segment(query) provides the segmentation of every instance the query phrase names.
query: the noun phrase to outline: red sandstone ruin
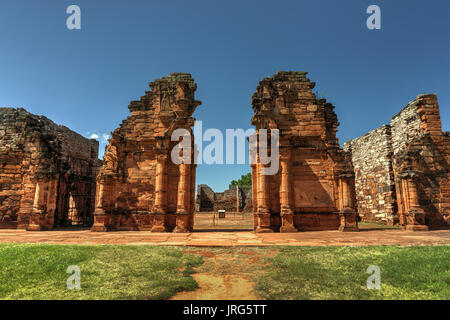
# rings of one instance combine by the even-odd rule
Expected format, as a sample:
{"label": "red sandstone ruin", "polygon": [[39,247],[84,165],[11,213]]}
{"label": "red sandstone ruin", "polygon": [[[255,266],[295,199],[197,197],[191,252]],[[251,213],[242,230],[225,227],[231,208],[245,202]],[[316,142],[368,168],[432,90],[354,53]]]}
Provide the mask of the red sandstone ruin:
{"label": "red sandstone ruin", "polygon": [[357,231],[358,227],[355,209],[355,200],[353,174],[350,160],[339,146],[336,136],[338,124],[337,117],[333,110],[334,106],[322,99],[317,99],[312,92],[315,84],[306,78],[306,72],[277,72],[273,77],[262,79],[252,98],[254,114],[252,124],[256,126],[257,137],[261,129],[279,129],[279,157],[280,169],[276,175],[264,175],[260,173],[264,166],[260,160],[261,148],[258,144],[257,163],[252,165],[254,222],[256,232],[291,232],[311,230],[326,230]]}
{"label": "red sandstone ruin", "polygon": [[225,210],[231,212],[252,212],[252,186],[243,186],[239,185],[233,186],[223,192],[215,192],[207,185],[201,184],[197,186],[197,194],[195,202],[196,208],[195,212],[216,212],[219,210]]}
{"label": "red sandstone ruin", "polygon": [[[193,231],[193,216],[196,204],[198,211],[223,209],[241,211],[253,210],[255,232],[291,232],[317,230],[357,231],[360,215],[363,221],[402,225],[406,230],[425,230],[450,226],[450,185],[449,180],[450,138],[448,133],[442,131],[436,95],[421,95],[392,118],[391,123],[346,143],[340,148],[336,135],[338,123],[333,105],[313,94],[315,84],[306,78],[306,72],[277,72],[274,76],[261,80],[252,98],[253,113],[252,124],[256,126],[256,138],[262,138],[262,129],[270,130],[266,148],[260,143],[249,146],[256,155],[256,163],[252,163],[252,190],[235,188],[217,194],[199,185],[197,201],[195,205],[195,162],[176,164],[170,160],[177,141],[172,141],[171,136],[175,129],[185,129],[190,135],[188,158],[195,159],[194,142],[191,128],[194,123],[193,112],[201,102],[195,99],[196,84],[189,73],[174,73],[150,83],[151,91],[129,105],[130,115],[113,133],[105,152],[103,163],[98,159],[98,142],[83,137],[65,127],[57,125],[45,117],[32,115],[23,109],[0,108],[0,228],[25,228],[29,230],[47,230],[57,226],[79,225],[92,226],[91,231],[126,230],[140,230],[186,232]],[[261,158],[267,151],[270,155],[270,134],[279,129],[279,170],[272,175],[262,175],[264,167]]]}
{"label": "red sandstone ruin", "polygon": [[0,228],[17,228],[31,230],[48,230],[56,226],[83,225],[88,226],[92,224],[95,193],[95,178],[101,162],[98,158],[98,141],[87,139],[63,126],[57,125],[45,117],[31,114],[24,109],[0,108]]}
{"label": "red sandstone ruin", "polygon": [[[195,119],[191,117],[196,107],[202,103],[193,97],[197,87],[189,73],[173,73],[149,84],[151,88],[139,101],[132,101],[129,106],[131,115],[114,131],[105,152],[103,165],[97,178],[97,187],[95,221],[91,231],[124,230],[150,230],[156,232],[172,231],[177,232],[193,231],[193,221],[195,190],[195,175],[196,165],[184,163],[177,165],[171,161],[171,151],[179,141],[171,141],[172,132],[176,129],[183,128],[191,132]],[[193,159],[193,138],[191,142]]]}
{"label": "red sandstone ruin", "polygon": [[356,174],[356,189],[358,204],[358,209],[363,221],[372,222],[379,222],[391,225],[399,224],[408,230],[428,230],[428,228],[442,228],[450,226],[450,184],[449,179],[450,139],[449,134],[442,131],[438,101],[435,94],[424,94],[417,97],[391,119],[390,124],[374,130],[363,136],[345,143],[344,148],[352,154],[352,160]]}

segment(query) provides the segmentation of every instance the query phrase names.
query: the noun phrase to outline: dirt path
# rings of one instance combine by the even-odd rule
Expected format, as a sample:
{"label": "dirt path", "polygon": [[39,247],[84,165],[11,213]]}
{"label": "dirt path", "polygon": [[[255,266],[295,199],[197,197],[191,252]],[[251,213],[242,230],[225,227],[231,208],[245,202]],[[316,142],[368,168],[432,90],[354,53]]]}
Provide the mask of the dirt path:
{"label": "dirt path", "polygon": [[258,299],[253,290],[254,283],[248,279],[239,276],[229,275],[223,275],[225,276],[218,275],[198,273],[191,275],[199,285],[199,289],[189,292],[181,292],[174,296],[171,300],[256,300]]}
{"label": "dirt path", "polygon": [[258,252],[252,249],[236,248],[206,248],[198,249],[186,250],[186,253],[202,255],[204,261],[203,265],[196,269],[196,273],[192,274],[199,286],[198,290],[187,292],[180,292],[170,299],[173,300],[255,300],[259,299],[257,293],[254,289],[257,278],[263,274],[264,270],[264,266],[271,262],[266,259],[276,255],[279,251],[275,249],[268,249]]}

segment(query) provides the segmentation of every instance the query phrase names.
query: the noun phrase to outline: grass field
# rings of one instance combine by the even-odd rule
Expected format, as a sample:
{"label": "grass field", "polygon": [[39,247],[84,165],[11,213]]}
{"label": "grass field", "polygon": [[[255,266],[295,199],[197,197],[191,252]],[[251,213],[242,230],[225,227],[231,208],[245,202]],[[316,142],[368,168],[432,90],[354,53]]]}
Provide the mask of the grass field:
{"label": "grass field", "polygon": [[[182,291],[193,291],[185,296],[189,299],[229,298],[242,299],[248,298],[279,299],[450,299],[450,246],[427,246],[405,247],[388,246],[360,247],[335,247],[229,248],[183,248],[136,246],[109,246],[0,244],[0,299],[166,299]],[[66,272],[68,265],[78,265],[81,270],[81,290],[67,290],[66,281],[70,275]],[[378,265],[381,270],[381,290],[369,290],[366,286],[368,275],[365,270],[371,265]],[[191,276],[210,285],[198,284]]]}
{"label": "grass field", "polygon": [[[283,248],[277,256],[271,259],[269,270],[258,282],[257,290],[262,298],[269,299],[450,299],[450,246],[423,246],[409,247],[377,246],[375,247],[317,247]],[[367,279],[370,275],[365,272],[370,265],[377,265],[381,270],[381,290],[369,290],[366,285]]]}
{"label": "grass field", "polygon": [[[201,257],[182,253],[180,249],[139,246],[92,246],[70,245],[24,245],[0,244],[0,299],[167,299],[178,291],[196,289],[197,284],[190,275],[193,267],[201,264]],[[68,290],[66,282],[69,275],[66,271],[69,265],[78,265],[81,271],[81,289]]]}

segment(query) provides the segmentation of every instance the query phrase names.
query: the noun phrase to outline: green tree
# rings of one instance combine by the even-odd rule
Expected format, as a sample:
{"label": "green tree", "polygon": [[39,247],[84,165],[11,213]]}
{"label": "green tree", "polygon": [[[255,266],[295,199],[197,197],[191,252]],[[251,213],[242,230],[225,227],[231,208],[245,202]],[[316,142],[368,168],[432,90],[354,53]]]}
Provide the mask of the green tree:
{"label": "green tree", "polygon": [[240,179],[236,180],[232,180],[229,186],[230,189],[233,186],[251,186],[252,184],[252,178],[251,173],[249,173],[245,175],[242,175]]}

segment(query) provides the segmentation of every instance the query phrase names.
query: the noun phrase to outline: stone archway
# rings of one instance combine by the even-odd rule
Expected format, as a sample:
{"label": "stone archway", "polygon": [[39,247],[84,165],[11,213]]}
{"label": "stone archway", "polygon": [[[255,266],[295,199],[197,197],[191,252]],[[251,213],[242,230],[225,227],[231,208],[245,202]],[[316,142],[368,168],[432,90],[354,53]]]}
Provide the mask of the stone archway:
{"label": "stone archway", "polygon": [[[264,165],[259,161],[252,165],[252,180],[254,220],[254,227],[257,232],[295,232],[301,230],[322,230],[326,229],[357,230],[354,195],[350,162],[339,147],[336,136],[338,122],[332,106],[323,99],[317,99],[311,90],[315,85],[306,78],[306,72],[279,72],[272,77],[262,79],[251,100],[255,114],[252,120],[258,138],[261,129],[280,130],[280,169],[272,175],[263,175]],[[176,129],[182,128],[190,131],[194,123],[193,112],[200,103],[193,97],[197,86],[189,73],[174,73],[150,83],[151,90],[138,101],[132,101],[129,107],[131,115],[113,132],[104,156],[104,162],[97,179],[96,206],[92,231],[123,230],[140,230],[186,232],[193,230],[195,175],[196,164],[175,164],[169,159],[172,149],[177,142],[171,141],[171,134]],[[257,160],[263,147],[258,145]],[[195,145],[191,140],[192,151]]]}
{"label": "stone archway", "polygon": [[[251,123],[256,126],[256,134],[258,143],[256,163],[252,164],[254,220],[256,232],[292,232],[314,230],[329,230],[358,231],[353,171],[350,159],[340,147],[336,135],[338,124],[337,117],[333,110],[334,106],[323,99],[318,99],[312,91],[315,85],[306,78],[307,72],[280,72],[271,77],[265,78],[260,82],[252,98],[252,106],[255,113]],[[270,132],[277,130],[279,137],[279,170],[273,175],[261,174],[267,165],[260,162],[261,153],[271,154],[270,134],[265,138],[260,135],[261,129],[266,129]],[[270,140],[263,147],[261,138]]]}
{"label": "stone archway", "polygon": [[[150,83],[151,89],[138,101],[132,101],[129,106],[131,115],[113,132],[104,156],[104,162],[97,179],[96,206],[92,231],[123,230],[150,230],[156,232],[172,231],[177,232],[192,232],[193,224],[195,180],[196,165],[182,163],[178,165],[171,162],[171,153],[177,142],[170,140],[174,130],[182,128],[191,133],[194,122],[192,115],[196,107],[202,103],[193,97],[197,87],[189,73],[173,73],[167,76]],[[194,142],[191,138],[191,156],[194,155]]]}

